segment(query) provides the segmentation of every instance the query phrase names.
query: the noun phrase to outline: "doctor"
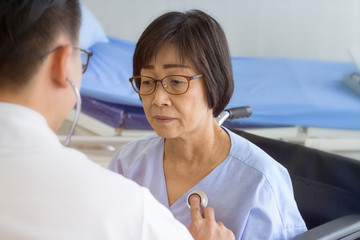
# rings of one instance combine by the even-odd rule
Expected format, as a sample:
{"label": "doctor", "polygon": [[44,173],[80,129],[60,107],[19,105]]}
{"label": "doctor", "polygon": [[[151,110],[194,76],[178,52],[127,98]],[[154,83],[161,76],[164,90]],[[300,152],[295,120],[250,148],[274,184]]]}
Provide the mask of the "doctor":
{"label": "doctor", "polygon": [[[169,211],[155,200],[148,190],[121,176],[104,169],[88,160],[86,156],[77,151],[64,147],[59,141],[54,132],[60,125],[75,103],[81,81],[81,77],[89,62],[91,52],[79,48],[78,32],[81,18],[78,0],[9,0],[0,2],[0,193],[0,239],[166,239],[193,239],[188,230],[180,223],[175,220]],[[195,239],[232,239],[234,234],[213,219],[213,211],[210,207],[204,210],[205,218],[200,214],[199,201],[196,197],[191,199],[191,215],[193,221],[189,228]]]}

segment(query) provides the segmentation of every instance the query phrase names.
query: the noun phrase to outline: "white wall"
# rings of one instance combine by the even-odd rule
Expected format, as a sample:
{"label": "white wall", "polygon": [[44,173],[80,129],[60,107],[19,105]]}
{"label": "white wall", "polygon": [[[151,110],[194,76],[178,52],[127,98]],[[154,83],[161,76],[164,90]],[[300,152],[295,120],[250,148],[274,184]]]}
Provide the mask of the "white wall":
{"label": "white wall", "polygon": [[277,57],[293,57],[347,61],[352,61],[346,48],[360,45],[360,0],[181,0],[81,0],[89,8],[102,24],[107,34],[113,36],[130,40],[136,41],[142,32],[151,21],[162,13],[173,10],[180,11],[195,8],[204,10],[218,20],[223,27],[228,39],[232,56]]}

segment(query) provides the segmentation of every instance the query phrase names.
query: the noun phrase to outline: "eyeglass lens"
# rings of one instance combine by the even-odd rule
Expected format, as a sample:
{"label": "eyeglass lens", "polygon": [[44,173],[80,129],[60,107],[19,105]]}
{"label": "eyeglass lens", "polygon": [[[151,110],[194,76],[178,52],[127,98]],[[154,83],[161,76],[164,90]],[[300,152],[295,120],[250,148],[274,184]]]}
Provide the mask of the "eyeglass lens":
{"label": "eyeglass lens", "polygon": [[[181,94],[186,92],[188,88],[188,81],[186,77],[180,76],[168,76],[161,80],[161,82],[161,83],[163,87],[168,93],[173,94]],[[156,82],[160,80],[155,80],[149,77],[145,77],[141,76],[143,77],[137,77],[133,79],[134,87],[139,94],[150,94],[155,91],[156,86]]]}
{"label": "eyeglass lens", "polygon": [[83,73],[86,69],[86,68],[88,60],[88,54],[86,52],[82,51],[81,52],[81,61]]}

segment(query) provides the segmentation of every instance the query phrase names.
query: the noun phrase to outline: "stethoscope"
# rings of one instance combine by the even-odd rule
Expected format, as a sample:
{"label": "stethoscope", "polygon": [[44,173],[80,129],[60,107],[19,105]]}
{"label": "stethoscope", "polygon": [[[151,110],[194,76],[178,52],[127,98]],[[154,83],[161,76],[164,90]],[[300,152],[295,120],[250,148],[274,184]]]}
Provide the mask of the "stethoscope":
{"label": "stethoscope", "polygon": [[73,134],[78,121],[79,116],[81,111],[81,99],[79,90],[75,85],[70,79],[67,79],[70,84],[72,87],[75,93],[77,101],[76,102],[76,112],[75,117],[70,130],[63,144],[64,146],[68,146],[71,140],[71,138]]}
{"label": "stethoscope", "polygon": [[191,197],[195,195],[199,197],[200,199],[200,205],[203,209],[204,208],[206,207],[208,203],[208,198],[204,191],[198,190],[194,190],[192,191],[191,191],[188,195],[186,199],[187,206],[190,208],[190,206],[189,201]]}

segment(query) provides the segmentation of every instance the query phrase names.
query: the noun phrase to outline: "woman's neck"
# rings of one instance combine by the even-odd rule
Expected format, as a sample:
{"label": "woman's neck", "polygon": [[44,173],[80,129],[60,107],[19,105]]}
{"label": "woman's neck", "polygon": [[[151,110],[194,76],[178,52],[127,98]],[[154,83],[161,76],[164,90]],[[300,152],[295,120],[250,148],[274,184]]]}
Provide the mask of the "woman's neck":
{"label": "woman's neck", "polygon": [[177,162],[180,161],[186,163],[193,164],[197,163],[208,162],[211,158],[211,156],[216,156],[221,152],[228,152],[229,149],[226,149],[226,143],[229,143],[230,141],[229,137],[226,131],[221,128],[216,122],[214,118],[213,121],[202,129],[199,129],[195,132],[182,137],[171,139],[166,139],[164,153],[168,160]]}
{"label": "woman's neck", "polygon": [[168,198],[170,206],[179,198],[204,178],[226,159],[230,151],[231,144],[230,137],[227,132],[220,127],[214,119],[213,127],[204,131],[203,129],[200,135],[194,136],[189,136],[185,138],[169,139],[165,139],[164,158],[164,172],[168,194]]}

